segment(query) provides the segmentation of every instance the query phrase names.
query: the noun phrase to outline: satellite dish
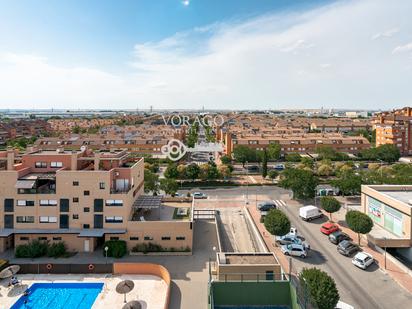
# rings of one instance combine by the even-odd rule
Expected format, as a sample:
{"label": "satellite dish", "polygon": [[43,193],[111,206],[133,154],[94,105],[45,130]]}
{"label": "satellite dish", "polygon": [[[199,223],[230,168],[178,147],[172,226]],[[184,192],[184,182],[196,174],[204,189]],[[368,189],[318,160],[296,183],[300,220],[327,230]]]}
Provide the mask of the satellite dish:
{"label": "satellite dish", "polygon": [[86,151],[87,147],[83,145],[83,146],[80,147],[80,149],[82,152]]}

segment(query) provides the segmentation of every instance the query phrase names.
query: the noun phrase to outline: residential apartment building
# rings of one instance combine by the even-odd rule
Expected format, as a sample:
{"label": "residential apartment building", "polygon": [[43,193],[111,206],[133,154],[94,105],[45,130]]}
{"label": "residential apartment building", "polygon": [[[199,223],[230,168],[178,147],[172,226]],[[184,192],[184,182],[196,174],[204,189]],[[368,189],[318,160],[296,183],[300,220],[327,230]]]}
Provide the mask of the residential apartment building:
{"label": "residential apartment building", "polygon": [[343,152],[347,153],[356,154],[370,147],[369,141],[365,138],[361,136],[347,136],[337,133],[314,133],[296,134],[274,135],[269,135],[261,134],[259,135],[233,134],[227,131],[224,135],[225,153],[229,155],[233,153],[234,148],[238,145],[243,145],[258,150],[262,150],[266,148],[271,144],[279,144],[281,148],[281,154],[296,153],[315,153],[318,147],[325,146],[329,146],[339,152]]}
{"label": "residential apartment building", "polygon": [[[33,149],[22,156],[20,161],[15,160],[15,152],[11,149],[0,152],[0,252],[36,239],[52,242],[64,241],[70,251],[87,252],[93,251],[105,241],[121,239],[126,241],[129,251],[137,244],[151,242],[159,244],[166,248],[192,248],[192,237],[191,204],[187,205],[163,204],[160,197],[156,198],[144,196],[144,160],[130,155],[126,150],[114,150],[103,152],[96,152],[84,146],[79,150],[39,150]],[[176,207],[187,215],[179,219],[174,216]]]}
{"label": "residential apartment building", "polygon": [[18,120],[12,120],[6,121],[4,120],[0,121],[0,145],[6,144],[8,140],[18,138],[25,137],[40,136],[51,131],[51,127],[45,120],[39,119],[20,119]]}
{"label": "residential apartment building", "polygon": [[400,151],[402,155],[412,155],[412,135],[411,131],[412,127],[412,107],[404,107],[406,108],[381,113],[376,115],[374,122],[374,126],[376,130],[376,146],[387,144],[392,144],[396,146]]}
{"label": "residential apartment building", "polygon": [[168,126],[157,126],[143,125],[138,127],[132,126],[123,127],[111,126],[102,129],[100,134],[68,134],[62,137],[50,137],[38,139],[35,143],[35,146],[44,150],[52,150],[61,147],[72,150],[79,150],[82,146],[86,146],[91,149],[98,150],[124,149],[135,154],[143,155],[147,154],[154,155],[161,155],[161,147],[169,142],[170,139],[174,139],[184,140],[186,133],[184,128],[176,130]]}

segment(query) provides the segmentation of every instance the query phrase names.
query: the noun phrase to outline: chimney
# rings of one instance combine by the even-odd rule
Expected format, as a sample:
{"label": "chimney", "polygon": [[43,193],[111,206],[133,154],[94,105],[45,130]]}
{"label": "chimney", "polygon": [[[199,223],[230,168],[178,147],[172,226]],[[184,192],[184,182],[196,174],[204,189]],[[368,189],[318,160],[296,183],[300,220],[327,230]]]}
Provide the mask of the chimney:
{"label": "chimney", "polygon": [[7,147],[7,170],[13,170],[14,164],[15,155],[14,150],[12,147]]}

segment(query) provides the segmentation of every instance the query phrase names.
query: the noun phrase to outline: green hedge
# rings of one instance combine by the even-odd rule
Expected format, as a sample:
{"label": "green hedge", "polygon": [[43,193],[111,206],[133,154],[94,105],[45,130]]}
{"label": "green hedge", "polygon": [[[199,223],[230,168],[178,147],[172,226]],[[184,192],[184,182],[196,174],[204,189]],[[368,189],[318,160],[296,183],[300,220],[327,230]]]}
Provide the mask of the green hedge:
{"label": "green hedge", "polygon": [[17,258],[35,258],[44,256],[53,257],[57,258],[66,256],[68,253],[64,242],[57,242],[50,245],[47,241],[34,240],[26,244],[20,245],[16,247],[15,256]]}
{"label": "green hedge", "polygon": [[[110,257],[120,258],[124,256],[127,252],[127,248],[126,243],[124,240],[110,240],[105,242],[103,248],[108,247],[107,256]],[[104,256],[106,255],[105,250],[103,250],[103,254]]]}
{"label": "green hedge", "polygon": [[151,252],[189,252],[191,251],[189,247],[174,248],[174,247],[169,248],[165,248],[160,245],[152,243],[148,242],[150,243],[144,243],[135,245],[132,249],[132,252],[142,252],[146,254],[146,253]]}

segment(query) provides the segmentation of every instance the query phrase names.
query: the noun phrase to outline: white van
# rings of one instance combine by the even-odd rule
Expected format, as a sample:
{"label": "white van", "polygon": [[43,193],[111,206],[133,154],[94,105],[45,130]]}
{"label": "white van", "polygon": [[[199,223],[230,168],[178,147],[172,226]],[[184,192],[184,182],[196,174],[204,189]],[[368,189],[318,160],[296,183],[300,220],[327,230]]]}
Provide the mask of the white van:
{"label": "white van", "polygon": [[301,207],[299,210],[299,216],[305,221],[310,221],[314,219],[319,218],[323,216],[323,214],[320,210],[320,209],[312,205],[308,205],[308,206]]}

